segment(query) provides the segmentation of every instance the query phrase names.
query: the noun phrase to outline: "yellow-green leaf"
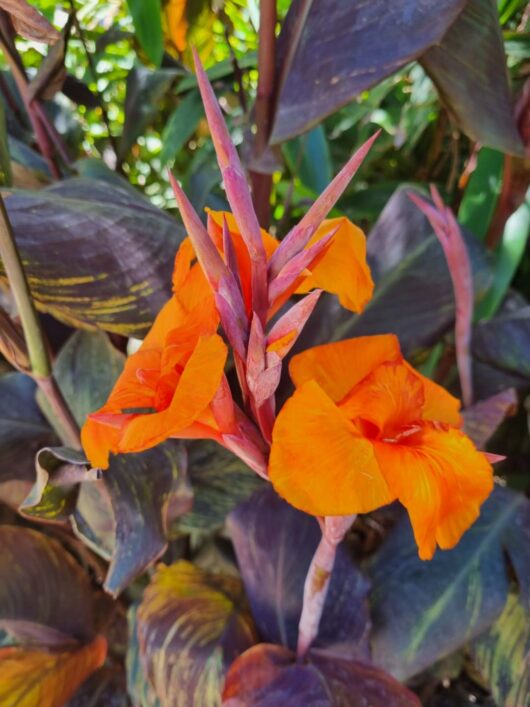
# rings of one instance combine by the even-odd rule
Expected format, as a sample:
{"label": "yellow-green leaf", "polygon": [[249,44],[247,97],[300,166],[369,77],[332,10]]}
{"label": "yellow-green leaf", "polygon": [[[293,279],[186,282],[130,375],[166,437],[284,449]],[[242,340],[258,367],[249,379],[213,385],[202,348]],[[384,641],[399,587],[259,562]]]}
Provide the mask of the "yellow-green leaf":
{"label": "yellow-green leaf", "polygon": [[192,707],[199,705],[214,707],[221,704],[221,693],[225,672],[235,658],[256,642],[256,633],[244,596],[242,585],[237,578],[207,573],[183,559],[170,566],[160,565],[150,585],[146,590],[137,615],[140,649],[149,678],[163,707]]}

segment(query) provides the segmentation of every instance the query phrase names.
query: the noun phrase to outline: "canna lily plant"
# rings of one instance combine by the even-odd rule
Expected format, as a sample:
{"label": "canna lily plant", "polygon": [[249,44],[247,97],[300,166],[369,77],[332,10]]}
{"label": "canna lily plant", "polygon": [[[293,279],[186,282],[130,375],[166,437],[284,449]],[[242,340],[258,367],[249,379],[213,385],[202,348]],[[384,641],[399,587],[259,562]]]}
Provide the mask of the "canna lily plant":
{"label": "canna lily plant", "polygon": [[[146,450],[169,438],[210,439],[232,451],[272,485],[287,502],[316,518],[323,534],[307,575],[298,640],[298,658],[304,658],[316,636],[337,548],[355,518],[398,499],[408,511],[421,559],[431,559],[437,546],[445,550],[454,546],[479,515],[480,507],[494,487],[491,463],[461,430],[460,401],[413,369],[405,360],[394,335],[371,336],[331,343],[294,355],[288,369],[296,390],[279,411],[275,398],[285,360],[324,291],[337,295],[342,306],[356,313],[364,310],[374,286],[366,260],[365,236],[347,218],[326,218],[361,164],[377,135],[369,139],[355,154],[299,222],[281,241],[260,228],[242,166],[205,73],[196,55],[197,77],[231,212],[208,212],[205,227],[175,179],[170,177],[187,235],[175,258],[172,297],[161,310],[140,349],[128,359],[122,373],[104,406],[90,415],[82,431],[82,444],[93,467],[107,468],[110,455]],[[230,357],[240,386],[239,405],[235,401],[224,370]]]}

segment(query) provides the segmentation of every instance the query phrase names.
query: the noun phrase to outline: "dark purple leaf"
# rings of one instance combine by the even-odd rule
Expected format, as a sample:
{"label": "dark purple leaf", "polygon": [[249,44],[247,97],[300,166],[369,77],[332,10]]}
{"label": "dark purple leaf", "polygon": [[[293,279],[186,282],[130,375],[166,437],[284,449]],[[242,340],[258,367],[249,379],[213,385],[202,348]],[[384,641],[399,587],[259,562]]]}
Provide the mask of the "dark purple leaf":
{"label": "dark purple leaf", "polygon": [[[292,649],[296,646],[304,583],[311,560],[320,539],[321,533],[316,519],[295,509],[280,498],[272,488],[268,487],[254,494],[231,513],[228,520],[228,526],[237,556],[246,591],[260,635],[264,641],[277,643]],[[338,552],[315,646],[328,648],[348,657],[368,658],[367,636],[370,626],[365,598],[368,591],[368,584],[342,545]]]}
{"label": "dark purple leaf", "polygon": [[70,324],[97,327],[118,333],[142,337],[147,331],[157,313],[170,295],[173,260],[182,236],[182,229],[173,219],[130,190],[92,179],[72,178],[40,191],[13,191],[6,199],[6,205],[21,255],[25,265],[37,307]]}
{"label": "dark purple leaf", "polygon": [[70,639],[86,640],[91,637],[93,629],[92,600],[89,577],[58,542],[30,529],[5,525],[0,527],[0,619],[0,624],[25,642],[51,643],[49,629]]}
{"label": "dark purple leaf", "polygon": [[[419,347],[433,345],[453,325],[455,308],[452,284],[441,246],[429,227],[426,219],[408,197],[409,188],[401,187],[392,196],[369,236],[367,246],[369,263],[372,269],[376,285],[374,295],[364,312],[355,318],[328,298],[323,300],[322,306],[318,306],[302,337],[303,345],[311,345],[356,336],[386,333],[395,333],[399,338],[404,353],[408,355]],[[475,301],[479,302],[486,295],[492,276],[487,254],[474,237],[464,232],[465,241],[469,251],[474,278]]]}
{"label": "dark purple leaf", "polygon": [[306,131],[358,95],[419,56],[428,48],[439,41],[464,7],[466,0],[429,0],[419,3],[409,0],[358,2],[347,3],[342,0],[295,0],[291,5],[279,42],[280,86],[277,111],[273,125],[271,141],[276,144]]}
{"label": "dark purple leaf", "polygon": [[32,484],[35,476],[35,467],[34,456],[41,446],[57,442],[57,438],[42,415],[35,400],[36,385],[28,376],[20,373],[11,373],[0,377],[0,482],[11,480],[17,480]]}
{"label": "dark purple leaf", "polygon": [[294,654],[286,647],[270,644],[259,644],[249,649],[232,664],[227,676],[223,693],[223,707],[299,707],[361,707],[366,704],[372,707],[419,707],[420,703],[416,696],[378,668],[361,663],[329,655],[324,652],[311,650],[305,663],[297,663]]}
{"label": "dark purple leaf", "polygon": [[484,449],[489,439],[495,432],[504,419],[516,410],[518,400],[514,389],[510,388],[488,398],[480,401],[463,411],[464,423],[464,429],[466,433],[473,441],[477,448]]}
{"label": "dark purple leaf", "polygon": [[434,82],[457,123],[465,133],[483,145],[505,152],[520,155],[524,154],[522,142],[516,127],[506,69],[503,39],[495,0],[468,0],[463,11],[444,36],[441,42],[427,51],[421,58],[421,63]]}

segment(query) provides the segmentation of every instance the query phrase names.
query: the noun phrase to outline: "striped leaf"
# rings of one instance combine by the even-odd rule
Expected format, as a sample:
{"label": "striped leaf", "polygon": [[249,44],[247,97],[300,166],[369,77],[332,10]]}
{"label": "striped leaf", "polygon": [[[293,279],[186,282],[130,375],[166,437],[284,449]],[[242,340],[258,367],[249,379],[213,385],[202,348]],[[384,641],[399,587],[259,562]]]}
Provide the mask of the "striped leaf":
{"label": "striped leaf", "polygon": [[528,664],[530,652],[530,618],[527,607],[524,607],[515,594],[510,594],[504,610],[495,623],[472,645],[472,658],[491,688],[496,704],[505,707],[527,707],[530,693],[530,673]]}
{"label": "striped leaf", "polygon": [[91,590],[88,577],[81,568],[59,543],[33,530],[16,526],[2,525],[0,531],[0,625],[23,642],[34,643],[54,643],[71,640],[85,640],[91,637],[93,625]]}
{"label": "striped leaf", "polygon": [[183,234],[182,230],[172,218],[126,188],[86,178],[71,178],[40,191],[12,191],[6,199],[6,205],[37,307],[67,323],[86,328],[98,328],[126,335],[144,336],[157,313],[170,295],[173,260]]}
{"label": "striped leaf", "polygon": [[189,562],[181,560],[170,566],[160,565],[146,590],[137,615],[140,649],[148,676],[163,707],[194,707],[198,704],[213,707],[220,704],[225,671],[237,656],[256,642],[255,628],[247,608],[241,583],[237,578],[206,573]]}
{"label": "striped leaf", "polygon": [[482,508],[480,517],[455,548],[449,551],[438,551],[432,561],[426,562],[419,559],[408,519],[404,518],[392,531],[375,557],[370,569],[373,586],[371,596],[373,631],[373,655],[376,663],[400,679],[405,679],[427,668],[483,633],[498,619],[508,599],[509,579],[506,555],[514,569],[525,605],[530,607],[530,503],[523,495],[498,486]]}
{"label": "striped leaf", "polygon": [[80,648],[66,651],[51,652],[40,649],[29,649],[10,647],[0,649],[0,704],[5,707],[58,707],[65,704],[89,675],[103,664],[107,651],[107,641],[99,635],[89,644]]}

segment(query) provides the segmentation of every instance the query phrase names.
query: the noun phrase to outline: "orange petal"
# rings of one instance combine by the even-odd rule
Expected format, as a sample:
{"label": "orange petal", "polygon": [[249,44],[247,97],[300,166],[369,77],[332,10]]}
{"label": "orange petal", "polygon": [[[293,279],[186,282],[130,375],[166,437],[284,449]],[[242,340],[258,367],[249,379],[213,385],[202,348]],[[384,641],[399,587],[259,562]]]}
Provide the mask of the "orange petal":
{"label": "orange petal", "polygon": [[81,441],[84,452],[92,467],[104,469],[108,468],[109,464],[109,453],[112,452],[116,454],[121,433],[119,429],[101,423],[94,419],[88,418],[83,426],[81,433]]}
{"label": "orange petal", "polygon": [[354,312],[361,312],[372,296],[374,285],[366,259],[366,239],[363,231],[345,217],[325,220],[307,245],[308,248],[332,230],[339,227],[323,257],[311,268],[311,276],[304,280],[297,289],[297,293],[305,293],[316,287],[337,295],[342,306]]}
{"label": "orange petal", "polygon": [[169,407],[162,412],[137,416],[127,427],[119,445],[119,452],[132,452],[139,451],[152,447],[193,423],[201,414],[211,401],[220,385],[227,354],[227,347],[217,334],[207,338],[202,338],[198,343],[188,361],[181,376]]}
{"label": "orange petal", "polygon": [[316,515],[345,515],[370,511],[393,500],[386,483],[378,468],[371,443],[367,440],[356,436],[352,425],[316,382],[310,381],[301,386],[286,403],[278,415],[274,428],[269,467],[270,480],[278,493],[294,506],[308,513]]}
{"label": "orange petal", "polygon": [[176,324],[183,315],[182,308],[179,304],[175,296],[172,296],[159,312],[150,330],[144,339],[142,344],[141,349],[159,349],[163,348],[168,332],[175,328]]}
{"label": "orange petal", "polygon": [[357,384],[383,362],[401,360],[401,354],[397,338],[393,335],[378,335],[355,338],[311,348],[293,357],[289,366],[290,375],[296,387],[302,386],[306,381],[315,380],[334,402],[339,402]]}
{"label": "orange petal", "polygon": [[340,408],[350,421],[358,418],[367,421],[376,427],[378,434],[382,437],[389,437],[420,420],[424,403],[424,388],[422,382],[403,362],[392,362],[380,365],[372,373],[362,380],[340,404]]}
{"label": "orange petal", "polygon": [[414,375],[423,383],[425,395],[425,399],[422,418],[426,420],[443,422],[455,427],[460,427],[462,424],[462,419],[459,411],[461,404],[459,400],[453,396],[441,386],[421,374],[407,363],[405,364]]}
{"label": "orange petal", "polygon": [[482,453],[477,451],[468,437],[458,430],[450,428],[440,429],[429,423],[425,423],[422,430],[406,439],[406,444],[378,442],[374,443],[375,454],[390,489],[408,510],[421,559],[432,559],[437,543],[443,550],[453,547],[479,515],[481,505],[493,489],[493,474],[491,466]]}
{"label": "orange petal", "polygon": [[[214,237],[219,250],[222,252],[222,239],[223,219],[226,218],[229,230],[232,235],[240,236],[240,230],[235,218],[232,213],[223,211],[213,211],[207,208],[206,210],[213,223],[211,225],[215,227],[209,234]],[[266,253],[269,258],[279,245],[279,243],[276,238],[263,229],[260,229]]]}

